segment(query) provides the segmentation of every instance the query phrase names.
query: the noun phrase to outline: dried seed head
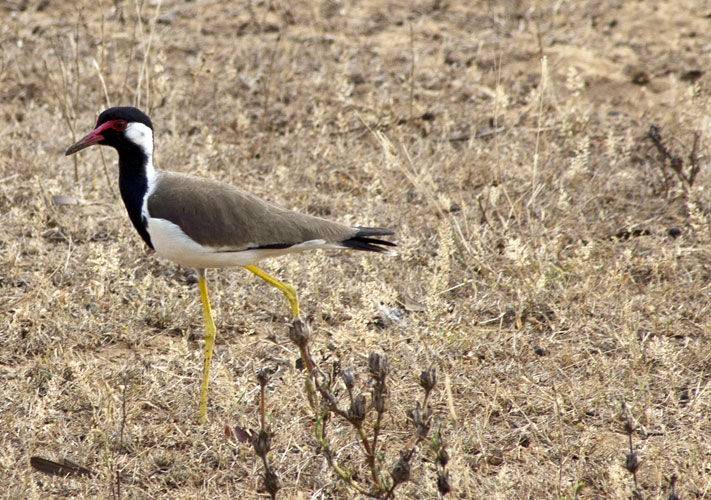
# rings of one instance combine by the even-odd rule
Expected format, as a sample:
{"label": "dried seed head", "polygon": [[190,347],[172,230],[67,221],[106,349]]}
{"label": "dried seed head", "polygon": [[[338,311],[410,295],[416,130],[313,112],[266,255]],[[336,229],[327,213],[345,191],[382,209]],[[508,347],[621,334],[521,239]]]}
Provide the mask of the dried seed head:
{"label": "dried seed head", "polygon": [[375,353],[369,353],[368,363],[369,371],[371,375],[375,380],[380,382],[384,382],[389,370],[387,359],[384,355],[382,355]]}
{"label": "dried seed head", "polygon": [[269,467],[265,472],[263,479],[263,489],[274,499],[277,493],[281,487],[280,481],[276,473]]}
{"label": "dried seed head", "polygon": [[631,451],[633,452],[628,453],[626,457],[625,467],[630,473],[635,474],[639,468],[640,464],[637,452]]}
{"label": "dried seed head", "polygon": [[443,446],[445,445],[441,446],[437,452],[437,463],[443,467],[447,467],[446,466],[450,458],[445,446]]}
{"label": "dried seed head", "polygon": [[436,367],[430,367],[429,369],[421,372],[420,377],[420,386],[428,393],[435,387],[436,383]]}
{"label": "dried seed head", "polygon": [[679,496],[676,493],[676,483],[678,478],[677,478],[676,474],[673,474],[670,479],[670,492],[667,498],[667,500],[680,500]]}
{"label": "dried seed head", "polygon": [[437,484],[438,490],[441,495],[445,495],[451,491],[451,487],[449,481],[449,472],[438,471],[437,476]]}
{"label": "dried seed head", "polygon": [[636,428],[635,422],[633,420],[629,415],[625,420],[624,425],[623,423],[624,430],[627,435],[631,435],[635,432]]}
{"label": "dried seed head", "polygon": [[410,478],[411,469],[409,461],[411,455],[407,452],[400,452],[400,457],[393,467],[390,472],[393,481],[394,487],[406,481]]}
{"label": "dried seed head", "polygon": [[269,376],[272,372],[270,370],[266,368],[261,368],[257,373],[257,379],[260,385],[260,386],[265,387],[268,382]]}
{"label": "dried seed head", "polygon": [[271,442],[271,436],[268,432],[263,429],[261,429],[256,435],[253,440],[253,447],[258,457],[264,458],[270,450]]}
{"label": "dried seed head", "polygon": [[355,374],[352,369],[346,369],[342,371],[340,375],[347,389],[350,391],[354,388],[356,380]]}
{"label": "dried seed head", "polygon": [[289,328],[288,336],[290,340],[300,347],[304,346],[308,343],[311,336],[311,321],[309,318],[305,323],[302,319],[297,319],[292,322]]}
{"label": "dried seed head", "polygon": [[426,437],[430,428],[431,409],[429,407],[422,409],[419,402],[417,402],[415,408],[408,412],[408,416],[412,421],[418,436],[422,438]]}
{"label": "dried seed head", "polygon": [[626,434],[630,436],[635,432],[637,427],[635,422],[631,415],[631,414],[627,405],[624,401],[621,404],[621,413],[620,418],[623,419],[623,429]]}
{"label": "dried seed head", "polygon": [[357,395],[354,399],[347,413],[348,418],[352,423],[356,425],[360,425],[364,419],[366,414],[367,407],[366,400],[365,396],[361,395]]}

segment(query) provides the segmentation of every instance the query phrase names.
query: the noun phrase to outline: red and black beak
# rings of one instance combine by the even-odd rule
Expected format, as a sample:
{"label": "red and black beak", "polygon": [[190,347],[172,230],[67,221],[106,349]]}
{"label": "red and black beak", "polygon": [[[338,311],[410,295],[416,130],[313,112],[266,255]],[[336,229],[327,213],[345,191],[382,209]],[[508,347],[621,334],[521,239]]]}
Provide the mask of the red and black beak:
{"label": "red and black beak", "polygon": [[109,121],[97,126],[93,131],[68,148],[65,153],[66,156],[73,154],[92,145],[99,144],[104,140],[104,136],[102,134],[106,129],[112,128],[113,122]]}

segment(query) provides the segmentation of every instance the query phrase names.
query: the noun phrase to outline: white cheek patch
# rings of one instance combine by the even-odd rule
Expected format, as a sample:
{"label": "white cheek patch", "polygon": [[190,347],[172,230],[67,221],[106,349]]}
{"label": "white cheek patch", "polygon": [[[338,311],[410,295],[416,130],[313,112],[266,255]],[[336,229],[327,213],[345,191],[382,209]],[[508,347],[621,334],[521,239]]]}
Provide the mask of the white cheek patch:
{"label": "white cheek patch", "polygon": [[127,126],[124,132],[125,137],[138,146],[147,157],[151,158],[153,153],[153,133],[151,129],[142,123],[138,122],[130,122]]}

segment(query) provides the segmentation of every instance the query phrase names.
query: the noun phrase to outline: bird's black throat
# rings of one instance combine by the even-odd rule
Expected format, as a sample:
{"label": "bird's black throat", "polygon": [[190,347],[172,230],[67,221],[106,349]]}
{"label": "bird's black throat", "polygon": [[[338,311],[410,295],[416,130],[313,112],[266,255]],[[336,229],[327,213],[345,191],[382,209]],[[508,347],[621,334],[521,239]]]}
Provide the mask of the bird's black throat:
{"label": "bird's black throat", "polygon": [[119,155],[119,186],[121,195],[131,221],[140,235],[149,247],[153,248],[150,236],[146,228],[147,222],[143,216],[142,211],[143,202],[148,190],[147,165],[150,160],[138,145],[130,144],[122,144],[121,149],[117,148]]}

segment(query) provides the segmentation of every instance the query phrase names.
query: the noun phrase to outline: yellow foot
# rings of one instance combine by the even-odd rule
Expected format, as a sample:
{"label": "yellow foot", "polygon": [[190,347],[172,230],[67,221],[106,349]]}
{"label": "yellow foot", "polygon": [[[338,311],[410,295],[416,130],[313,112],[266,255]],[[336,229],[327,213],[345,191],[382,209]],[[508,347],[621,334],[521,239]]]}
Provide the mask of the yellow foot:
{"label": "yellow foot", "polygon": [[295,289],[291,286],[282,282],[265,272],[253,265],[245,266],[245,268],[280,290],[286,297],[290,304],[292,314],[294,318],[300,318],[300,312],[298,298]]}

